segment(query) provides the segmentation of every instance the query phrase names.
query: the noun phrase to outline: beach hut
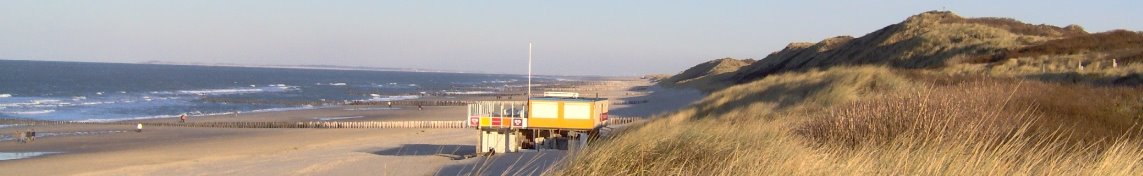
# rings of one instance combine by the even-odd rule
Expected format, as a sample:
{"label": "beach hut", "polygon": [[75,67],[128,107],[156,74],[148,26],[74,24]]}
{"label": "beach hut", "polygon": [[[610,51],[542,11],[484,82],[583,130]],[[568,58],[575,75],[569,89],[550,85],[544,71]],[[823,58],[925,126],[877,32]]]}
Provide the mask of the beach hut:
{"label": "beach hut", "polygon": [[490,152],[494,153],[515,152],[526,149],[572,149],[585,146],[588,138],[597,134],[599,130],[607,124],[607,116],[609,105],[608,100],[604,98],[589,98],[579,97],[577,93],[561,92],[545,92],[543,97],[530,98],[526,101],[488,101],[474,102],[468,106],[468,126],[477,129],[480,133],[477,151],[481,153]]}

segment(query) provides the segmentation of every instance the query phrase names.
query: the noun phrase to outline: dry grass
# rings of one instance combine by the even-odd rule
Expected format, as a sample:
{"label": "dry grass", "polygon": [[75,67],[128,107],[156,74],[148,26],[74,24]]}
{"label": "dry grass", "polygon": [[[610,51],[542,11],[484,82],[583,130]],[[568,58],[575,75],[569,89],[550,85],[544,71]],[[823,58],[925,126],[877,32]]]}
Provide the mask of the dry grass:
{"label": "dry grass", "polygon": [[[936,81],[908,80],[941,77],[923,74],[903,76],[887,68],[858,67],[782,74],[715,92],[698,105],[634,128],[614,138],[602,140],[585,153],[575,156],[566,168],[553,172],[557,175],[975,175],[1131,175],[1143,172],[1143,147],[1137,124],[1143,120],[1143,87],[1099,87],[1084,85],[1047,83],[983,77],[945,79]],[[726,113],[712,113],[711,109],[725,109]],[[785,100],[796,100],[785,107]]]}
{"label": "dry grass", "polygon": [[1099,85],[1143,85],[1143,63],[1139,62],[1126,63],[1117,59],[1105,59],[1110,55],[1101,52],[1070,55],[1045,55],[1030,57],[1013,58],[1000,62],[979,63],[975,64],[969,63],[954,65],[934,71],[950,75],[985,75],[999,77],[1010,77],[1027,78],[1050,82],[1069,83],[1083,83]]}
{"label": "dry grass", "polygon": [[716,117],[747,117],[752,118],[758,115],[766,114],[772,110],[784,110],[790,108],[798,108],[811,107],[851,101],[867,93],[882,91],[903,91],[916,87],[903,78],[890,72],[888,68],[868,66],[866,67],[840,67],[824,71],[814,70],[803,72],[778,74],[770,76],[762,80],[727,88],[711,94],[698,102],[691,108],[681,110],[682,113],[692,113],[695,118]]}
{"label": "dry grass", "polygon": [[943,23],[966,23],[986,25],[1007,30],[1013,33],[1024,35],[1029,35],[1049,37],[1070,36],[1082,35],[1087,34],[1081,27],[1073,25],[1062,28],[1055,26],[1042,24],[1038,25],[1027,24],[1017,20],[1009,18],[985,17],[979,18],[969,18],[947,19]]}
{"label": "dry grass", "polygon": [[897,136],[918,136],[925,139],[962,141],[968,138],[1006,140],[1010,137],[1023,136],[1040,136],[1063,137],[1052,142],[1059,143],[1093,145],[1102,143],[1114,138],[1139,138],[1137,129],[1132,130],[1143,121],[1143,96],[1138,88],[1110,87],[1094,87],[1078,85],[1062,85],[1036,82],[1016,83],[991,80],[978,80],[965,83],[931,88],[913,95],[881,95],[833,107],[820,117],[798,129],[798,134],[826,144],[852,147],[864,144],[860,142],[889,143]]}

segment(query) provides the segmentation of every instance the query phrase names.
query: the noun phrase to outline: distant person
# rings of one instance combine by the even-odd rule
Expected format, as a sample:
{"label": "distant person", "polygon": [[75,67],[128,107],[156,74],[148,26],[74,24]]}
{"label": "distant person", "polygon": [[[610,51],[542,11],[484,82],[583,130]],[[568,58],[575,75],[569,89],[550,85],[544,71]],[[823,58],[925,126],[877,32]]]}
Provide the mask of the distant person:
{"label": "distant person", "polygon": [[136,131],[137,133],[141,133],[143,129],[143,124],[139,123],[138,123],[136,127]]}
{"label": "distant person", "polygon": [[423,106],[422,105],[418,105],[418,110],[423,110]]}
{"label": "distant person", "polygon": [[185,123],[187,119],[187,115],[186,114],[182,114],[180,117],[180,123]]}
{"label": "distant person", "polygon": [[27,137],[26,142],[34,142],[34,141],[36,137],[36,133],[34,129],[32,129],[27,132],[26,133]]}
{"label": "distant person", "polygon": [[392,108],[392,102],[391,101],[387,101],[387,104],[388,108]]}
{"label": "distant person", "polygon": [[18,141],[17,142],[21,143],[25,143],[25,138],[26,134],[22,131],[17,130],[14,134],[11,135],[11,139],[12,138]]}

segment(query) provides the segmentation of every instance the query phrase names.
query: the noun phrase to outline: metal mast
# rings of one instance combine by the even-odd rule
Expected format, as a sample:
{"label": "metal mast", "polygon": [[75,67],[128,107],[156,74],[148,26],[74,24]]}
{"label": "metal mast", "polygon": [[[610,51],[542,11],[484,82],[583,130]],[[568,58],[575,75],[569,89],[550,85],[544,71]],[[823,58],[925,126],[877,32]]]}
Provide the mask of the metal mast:
{"label": "metal mast", "polygon": [[531,98],[532,96],[532,46],[532,42],[529,42],[528,49],[528,73],[527,80],[527,97],[525,98]]}

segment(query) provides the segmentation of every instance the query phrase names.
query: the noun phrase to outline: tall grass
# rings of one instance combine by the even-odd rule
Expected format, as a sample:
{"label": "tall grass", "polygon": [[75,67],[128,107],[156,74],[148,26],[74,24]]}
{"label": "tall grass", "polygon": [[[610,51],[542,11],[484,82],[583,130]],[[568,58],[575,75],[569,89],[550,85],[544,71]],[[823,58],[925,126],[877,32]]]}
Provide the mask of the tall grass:
{"label": "tall grass", "polygon": [[[1143,118],[1143,88],[1125,87],[1098,87],[1035,82],[1013,82],[1008,79],[962,79],[937,83],[921,80],[899,81],[926,77],[902,76],[882,68],[842,68],[816,72],[794,73],[775,76],[716,92],[695,106],[631,129],[614,138],[601,140],[584,153],[574,156],[565,168],[555,171],[555,175],[929,175],[1131,175],[1143,172],[1143,142],[1138,124]],[[920,88],[870,89],[870,85],[893,83],[902,87],[919,84]],[[838,98],[829,92],[835,89],[846,89],[851,98]],[[788,99],[800,100],[785,108],[777,105]],[[710,113],[712,108],[732,111],[728,113]],[[790,86],[792,82],[809,82],[803,86]],[[832,103],[808,103],[832,99]],[[839,77],[875,79],[833,79]]]}

